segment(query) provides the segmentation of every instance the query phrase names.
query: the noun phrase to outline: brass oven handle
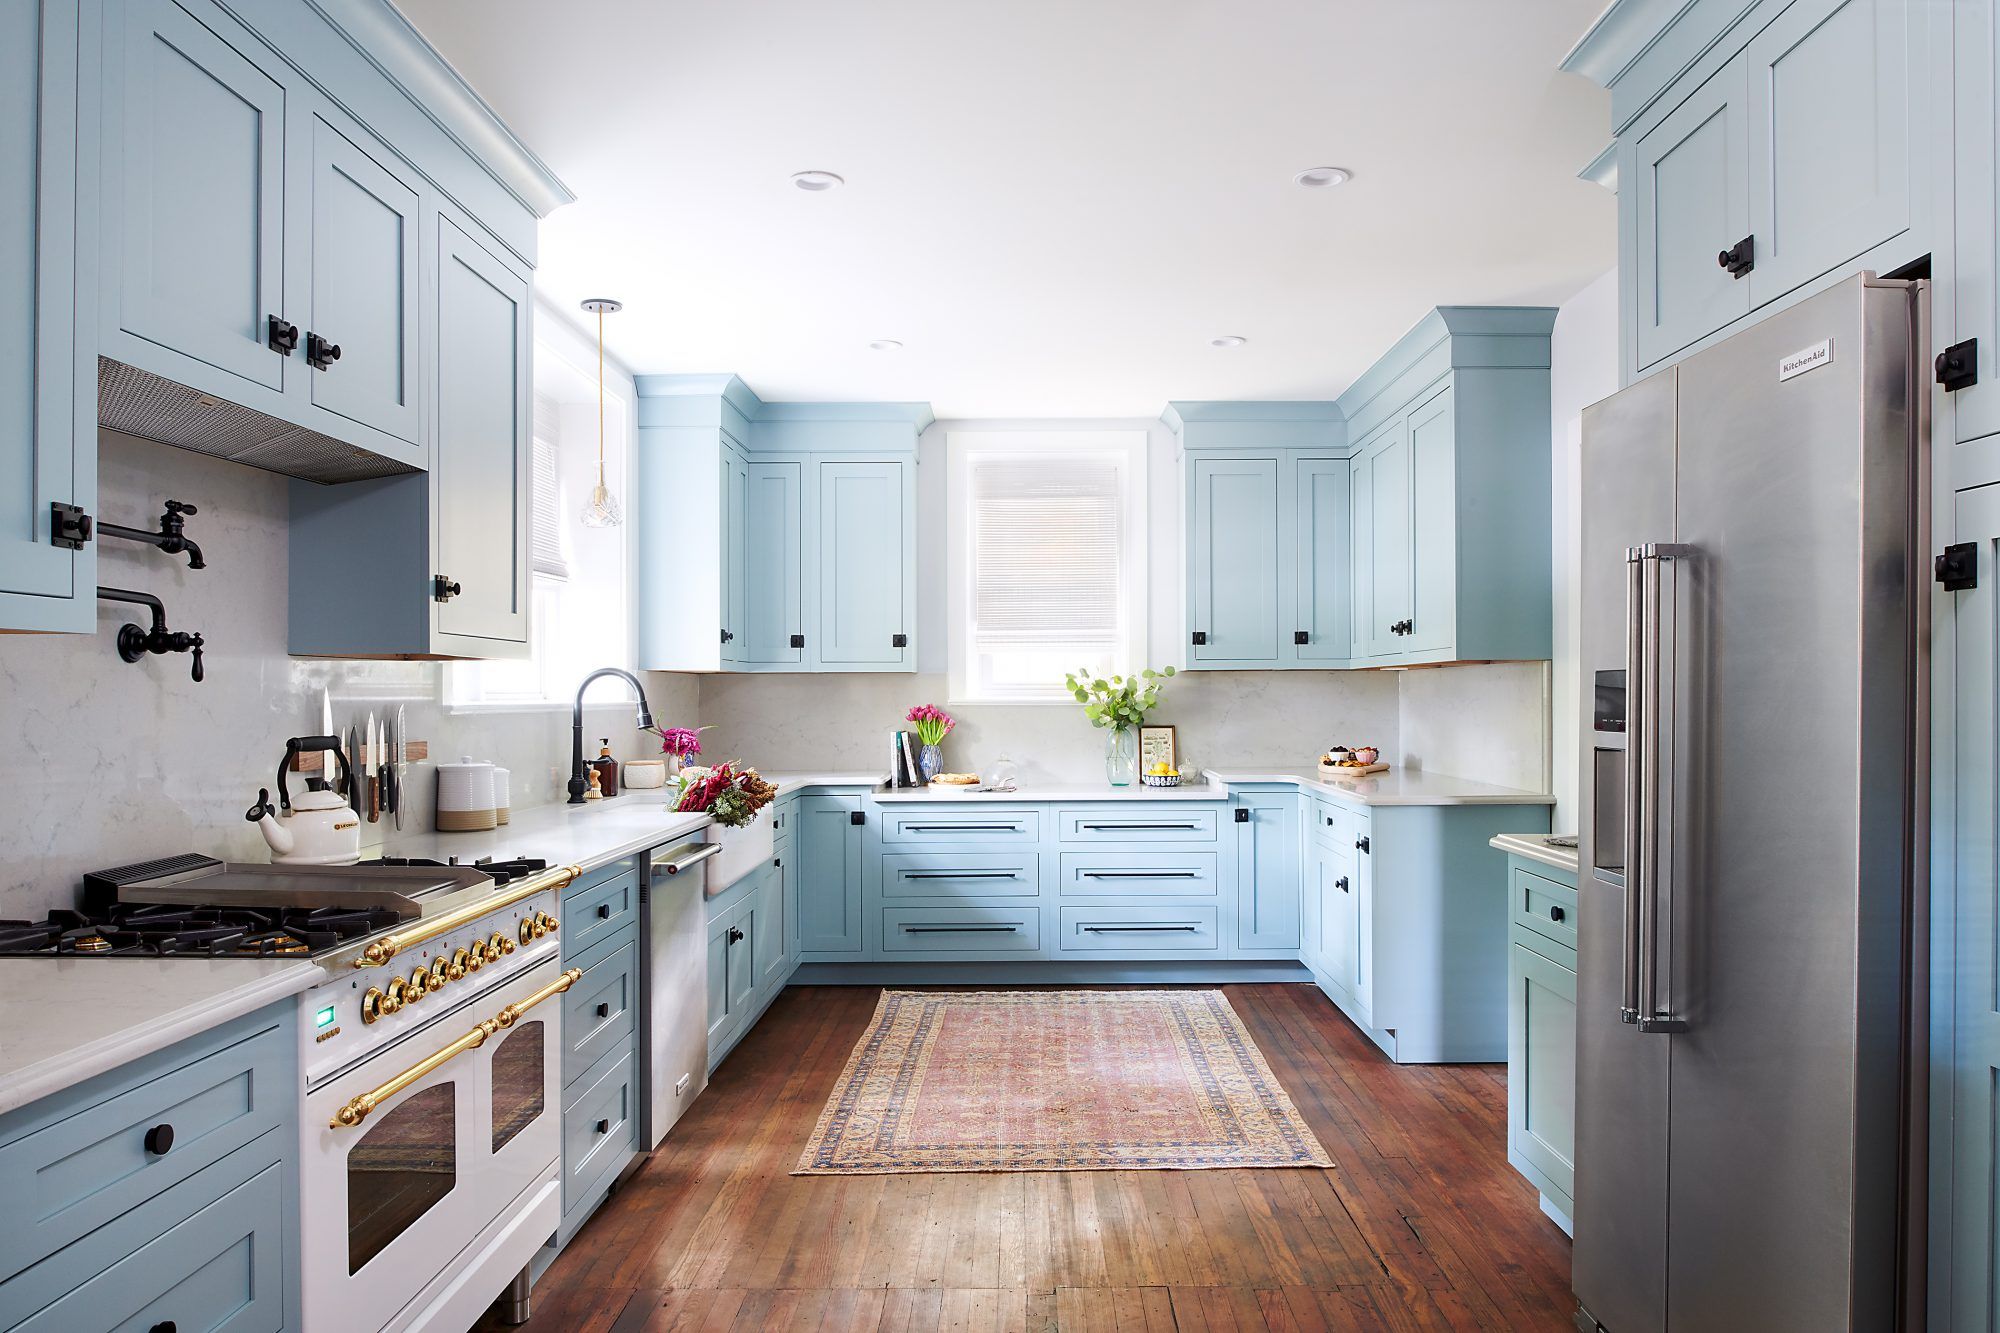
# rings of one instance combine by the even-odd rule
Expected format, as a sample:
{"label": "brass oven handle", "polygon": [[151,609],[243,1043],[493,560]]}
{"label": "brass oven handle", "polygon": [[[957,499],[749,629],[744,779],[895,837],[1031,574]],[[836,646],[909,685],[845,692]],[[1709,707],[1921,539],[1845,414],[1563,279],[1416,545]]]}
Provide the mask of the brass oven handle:
{"label": "brass oven handle", "polygon": [[555,981],[519,1001],[503,1007],[494,1017],[482,1021],[469,1032],[371,1091],[357,1095],[340,1108],[329,1122],[332,1129],[359,1125],[376,1107],[463,1053],[481,1046],[491,1036],[513,1025],[527,1011],[542,1002],[571,988],[582,976],[581,968],[564,971]]}
{"label": "brass oven handle", "polygon": [[551,869],[499,890],[464,907],[426,920],[411,928],[369,943],[352,964],[356,968],[378,967],[386,964],[402,952],[547,890],[564,888],[582,874],[581,867],[567,866]]}

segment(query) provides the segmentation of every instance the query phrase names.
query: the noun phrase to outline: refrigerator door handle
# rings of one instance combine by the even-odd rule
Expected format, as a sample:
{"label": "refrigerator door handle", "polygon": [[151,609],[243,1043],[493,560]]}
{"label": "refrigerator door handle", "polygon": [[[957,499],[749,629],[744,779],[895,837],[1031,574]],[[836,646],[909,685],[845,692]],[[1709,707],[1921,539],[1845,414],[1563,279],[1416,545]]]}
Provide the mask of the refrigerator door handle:
{"label": "refrigerator door handle", "polygon": [[1663,799],[1661,779],[1661,711],[1663,664],[1663,562],[1670,560],[1685,560],[1697,554],[1692,546],[1676,543],[1651,543],[1642,548],[1643,584],[1641,705],[1646,721],[1640,740],[1643,819],[1640,832],[1639,858],[1643,866],[1639,915],[1643,939],[1640,946],[1639,971],[1643,1000],[1638,1024],[1642,1032],[1672,1034],[1688,1030],[1687,1022],[1663,1010],[1661,999],[1660,935],[1663,928],[1659,868]]}
{"label": "refrigerator door handle", "polygon": [[1644,810],[1638,770],[1641,741],[1648,728],[1641,686],[1645,660],[1643,618],[1644,611],[1643,550],[1639,547],[1626,548],[1626,619],[1627,633],[1626,678],[1630,685],[1624,792],[1623,851],[1624,891],[1621,963],[1622,968],[1620,1020],[1631,1025],[1639,1020],[1638,958],[1640,953],[1639,910],[1642,873],[1639,851],[1639,832]]}

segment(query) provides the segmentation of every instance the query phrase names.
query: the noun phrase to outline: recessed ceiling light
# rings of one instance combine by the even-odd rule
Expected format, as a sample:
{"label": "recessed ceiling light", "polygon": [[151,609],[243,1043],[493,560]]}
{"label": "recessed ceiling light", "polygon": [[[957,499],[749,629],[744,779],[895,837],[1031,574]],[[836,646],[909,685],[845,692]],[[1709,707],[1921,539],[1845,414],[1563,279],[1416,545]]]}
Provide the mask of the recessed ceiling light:
{"label": "recessed ceiling light", "polygon": [[1248,341],[1246,337],[1239,335],[1226,335],[1210,339],[1210,345],[1217,348],[1231,349],[1244,346]]}
{"label": "recessed ceiling light", "polygon": [[810,192],[824,192],[839,188],[845,182],[841,176],[830,172],[818,170],[808,170],[795,173],[789,178],[798,189]]}
{"label": "recessed ceiling light", "polygon": [[1352,180],[1352,172],[1338,167],[1316,167],[1298,173],[1294,179],[1296,184],[1303,188],[1316,189],[1342,185]]}
{"label": "recessed ceiling light", "polygon": [[871,349],[880,352],[887,352],[901,350],[903,346],[902,342],[892,339],[879,339],[871,341],[868,345]]}

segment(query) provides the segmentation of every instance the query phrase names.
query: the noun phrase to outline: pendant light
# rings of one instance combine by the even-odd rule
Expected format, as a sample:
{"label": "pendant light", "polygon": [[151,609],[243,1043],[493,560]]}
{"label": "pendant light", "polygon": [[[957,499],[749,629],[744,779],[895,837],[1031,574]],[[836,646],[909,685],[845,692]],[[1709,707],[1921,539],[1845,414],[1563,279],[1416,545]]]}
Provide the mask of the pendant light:
{"label": "pendant light", "polygon": [[582,302],[582,309],[597,315],[599,426],[597,482],[581,515],[584,526],[594,528],[607,528],[621,526],[622,512],[618,502],[608,489],[605,480],[605,404],[603,319],[605,314],[622,310],[622,302],[607,298],[592,298]]}

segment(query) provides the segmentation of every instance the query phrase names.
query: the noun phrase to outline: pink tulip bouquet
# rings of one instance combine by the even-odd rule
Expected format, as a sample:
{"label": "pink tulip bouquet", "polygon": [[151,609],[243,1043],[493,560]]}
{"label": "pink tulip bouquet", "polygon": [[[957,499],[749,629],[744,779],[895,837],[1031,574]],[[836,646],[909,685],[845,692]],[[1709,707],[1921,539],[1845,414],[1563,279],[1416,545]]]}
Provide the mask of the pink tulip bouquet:
{"label": "pink tulip bouquet", "polygon": [[914,724],[916,733],[921,743],[926,746],[937,746],[955,726],[955,721],[951,716],[934,705],[922,704],[912,708],[906,716],[906,720]]}

